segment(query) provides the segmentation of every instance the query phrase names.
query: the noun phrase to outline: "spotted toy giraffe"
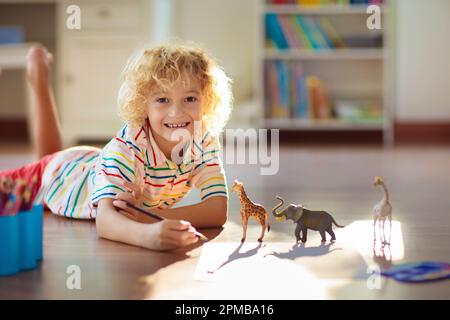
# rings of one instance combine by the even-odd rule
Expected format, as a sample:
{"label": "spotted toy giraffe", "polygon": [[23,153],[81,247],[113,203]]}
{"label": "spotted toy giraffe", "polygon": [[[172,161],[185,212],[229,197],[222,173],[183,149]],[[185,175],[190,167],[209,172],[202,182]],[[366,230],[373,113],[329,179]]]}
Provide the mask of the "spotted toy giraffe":
{"label": "spotted toy giraffe", "polygon": [[235,180],[233,185],[232,190],[238,194],[240,200],[241,208],[241,214],[243,230],[243,236],[240,242],[244,242],[246,238],[247,225],[249,217],[253,217],[261,224],[262,228],[260,238],[259,236],[258,241],[262,243],[266,227],[268,232],[270,231],[269,218],[266,210],[262,205],[253,203],[247,196],[242,183],[236,180]]}

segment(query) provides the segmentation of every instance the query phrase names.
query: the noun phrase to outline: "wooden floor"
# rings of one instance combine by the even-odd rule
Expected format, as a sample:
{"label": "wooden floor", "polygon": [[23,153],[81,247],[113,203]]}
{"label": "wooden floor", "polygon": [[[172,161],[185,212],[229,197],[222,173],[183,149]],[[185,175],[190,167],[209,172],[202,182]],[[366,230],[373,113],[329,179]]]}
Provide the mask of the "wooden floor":
{"label": "wooden floor", "polygon": [[[386,265],[412,261],[433,260],[450,262],[450,149],[444,147],[422,146],[387,149],[379,147],[328,147],[318,146],[292,147],[280,149],[280,170],[275,176],[261,176],[259,165],[226,165],[227,178],[230,185],[235,178],[243,181],[249,196],[269,209],[276,204],[275,195],[282,195],[288,203],[303,203],[307,208],[327,210],[333,214],[338,222],[348,227],[337,231],[337,246],[352,242],[365,265]],[[0,277],[0,298],[65,299],[95,298],[118,299],[178,299],[287,298],[281,294],[281,290],[297,285],[302,287],[292,291],[288,298],[363,299],[450,299],[450,281],[421,284],[404,284],[383,277],[380,288],[369,289],[367,277],[360,278],[344,275],[345,268],[351,269],[354,265],[330,265],[327,278],[323,277],[312,268],[309,279],[300,271],[289,280],[281,267],[263,275],[264,290],[246,279],[252,278],[247,266],[228,283],[201,281],[194,278],[203,249],[200,245],[169,253],[154,252],[97,238],[95,223],[65,219],[46,213],[44,229],[44,260],[37,269],[9,277]],[[371,234],[371,208],[382,196],[380,190],[371,188],[374,175],[384,176],[390,192],[395,223],[399,228],[391,243],[394,258],[391,263],[387,257],[374,256],[371,243],[367,240]],[[202,230],[211,240],[209,245],[231,244],[237,246],[241,237],[239,206],[236,195],[231,194],[229,220],[223,229]],[[321,249],[318,236],[311,232],[306,248],[294,249],[294,260],[310,250],[308,261],[311,265],[330,264],[330,257],[342,258]],[[276,243],[287,246],[293,244],[293,224],[271,220],[272,230],[265,236],[265,243],[269,246]],[[29,161],[30,155],[19,148],[6,147],[0,150],[0,169],[5,169]],[[81,267],[81,290],[67,290],[67,268],[70,264]],[[249,226],[248,239],[250,248],[259,235],[259,226],[253,223]],[[229,262],[229,267],[251,254],[246,252],[235,255]],[[182,203],[196,202],[196,192]],[[262,272],[258,266],[254,264],[255,273]]]}

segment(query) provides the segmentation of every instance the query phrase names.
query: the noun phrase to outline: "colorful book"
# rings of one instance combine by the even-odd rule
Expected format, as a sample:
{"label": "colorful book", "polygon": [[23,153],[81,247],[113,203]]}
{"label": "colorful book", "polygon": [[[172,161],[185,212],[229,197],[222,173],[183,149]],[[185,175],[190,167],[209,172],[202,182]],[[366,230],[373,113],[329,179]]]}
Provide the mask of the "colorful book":
{"label": "colorful book", "polygon": [[296,63],[293,67],[293,87],[292,91],[293,93],[292,98],[293,96],[293,108],[294,106],[293,115],[295,118],[299,118],[308,119],[309,115],[307,95],[305,83],[305,76],[303,72],[303,69],[300,63]]}
{"label": "colorful book", "polygon": [[279,101],[279,95],[278,84],[277,69],[274,61],[268,61],[266,67],[266,101],[268,101],[268,105],[266,105],[266,111],[265,113],[267,117],[274,117],[274,110],[278,109]]}
{"label": "colorful book", "polygon": [[297,109],[299,104],[300,94],[299,90],[298,89],[298,80],[301,76],[302,72],[302,69],[300,63],[293,63],[291,67],[291,80],[290,84],[291,88],[292,108],[291,114],[295,117],[297,117]]}
{"label": "colorful book", "polygon": [[323,84],[319,78],[315,76],[309,76],[307,79],[307,87],[309,99],[309,105],[311,116],[311,118],[316,119],[327,119],[331,118],[331,107],[326,90]]}
{"label": "colorful book", "polygon": [[303,74],[300,81],[300,90],[301,94],[300,97],[300,105],[301,111],[300,109],[300,114],[306,118],[310,118],[311,116],[310,102],[309,99],[307,87],[307,75]]}
{"label": "colorful book", "polygon": [[278,18],[279,21],[282,29],[288,41],[290,49],[291,48],[301,48],[301,45],[300,38],[296,30],[292,24],[292,22],[287,15],[280,15]]}
{"label": "colorful book", "polygon": [[319,119],[327,119],[331,118],[331,108],[327,92],[322,82],[319,79],[319,85],[317,88],[317,114]]}
{"label": "colorful book", "polygon": [[326,47],[329,48],[335,48],[335,45],[331,38],[329,37],[327,33],[321,25],[318,19],[315,19],[314,22],[315,27],[317,31],[320,35],[322,39],[322,41],[326,43]]}
{"label": "colorful book", "polygon": [[285,49],[289,48],[289,45],[283,33],[283,31],[280,25],[276,14],[275,14],[270,13],[265,15],[265,19],[266,35],[267,39],[269,39],[273,41],[278,49]]}
{"label": "colorful book", "polygon": [[289,70],[288,63],[284,61],[276,61],[277,71],[278,75],[279,99],[279,103],[277,107],[274,111],[274,116],[277,118],[286,118],[290,116],[290,101]]}
{"label": "colorful book", "polygon": [[307,49],[312,49],[312,45],[311,44],[307,38],[306,35],[301,28],[297,21],[296,16],[291,16],[290,19],[291,25],[292,25],[299,40],[301,45],[300,48]]}
{"label": "colorful book", "polygon": [[316,96],[317,78],[312,76],[308,76],[306,79],[306,86],[308,98],[308,107],[310,111],[310,117],[313,119],[317,119],[318,115],[317,116],[316,103]]}
{"label": "colorful book", "polygon": [[334,48],[345,48],[346,46],[344,42],[339,34],[335,29],[327,18],[323,17],[322,17],[318,19],[318,23],[319,25],[324,31],[327,35],[329,39],[333,42],[334,46]]}
{"label": "colorful book", "polygon": [[298,5],[305,6],[316,6],[320,5],[320,0],[299,0],[297,1]]}
{"label": "colorful book", "polygon": [[328,48],[328,44],[326,40],[323,36],[320,30],[319,31],[320,27],[311,17],[306,16],[302,18],[307,29],[310,34],[310,36],[314,41],[316,44],[316,49],[324,49]]}
{"label": "colorful book", "polygon": [[306,27],[302,16],[295,16],[296,21],[301,33],[302,33],[303,37],[305,40],[307,44],[307,48],[311,49],[315,49],[317,48],[317,44],[311,38],[311,34],[310,36],[309,32]]}
{"label": "colorful book", "polygon": [[268,103],[266,106],[266,117],[277,118],[288,118],[292,117],[302,119],[329,119],[334,117],[333,107],[329,98],[328,93],[324,84],[317,76],[305,74],[301,63],[288,63],[284,61],[279,60],[275,61],[271,61],[266,64],[266,100]]}

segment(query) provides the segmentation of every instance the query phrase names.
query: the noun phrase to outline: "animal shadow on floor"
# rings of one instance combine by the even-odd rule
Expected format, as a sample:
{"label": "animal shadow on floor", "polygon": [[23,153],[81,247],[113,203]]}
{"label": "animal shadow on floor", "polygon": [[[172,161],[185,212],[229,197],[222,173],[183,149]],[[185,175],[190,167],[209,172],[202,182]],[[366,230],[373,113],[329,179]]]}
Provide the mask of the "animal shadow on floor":
{"label": "animal shadow on floor", "polygon": [[260,248],[263,246],[261,242],[259,242],[257,246],[254,248],[244,252],[240,252],[240,250],[245,242],[241,242],[237,248],[229,255],[228,259],[224,262],[218,267],[215,270],[211,271],[208,270],[207,273],[211,274],[216,272],[223,267],[233,261],[244,258],[247,258],[257,254]]}
{"label": "animal shadow on floor", "polygon": [[324,244],[314,247],[305,247],[304,242],[299,244],[294,244],[290,250],[286,252],[274,252],[263,255],[265,256],[263,257],[272,256],[276,257],[280,259],[285,259],[294,260],[300,257],[311,257],[322,256],[337,250],[343,250],[340,248],[331,249],[333,243]]}
{"label": "animal shadow on floor", "polygon": [[388,269],[393,266],[392,259],[392,252],[389,244],[382,244],[378,249],[375,244],[374,242],[373,249],[373,260],[382,270]]}

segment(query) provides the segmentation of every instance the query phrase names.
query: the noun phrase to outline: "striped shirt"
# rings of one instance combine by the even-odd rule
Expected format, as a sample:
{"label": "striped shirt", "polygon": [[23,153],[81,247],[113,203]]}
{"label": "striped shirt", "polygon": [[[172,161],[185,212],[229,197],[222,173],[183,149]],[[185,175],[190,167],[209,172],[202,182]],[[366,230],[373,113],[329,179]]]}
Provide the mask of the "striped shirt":
{"label": "striped shirt", "polygon": [[87,147],[74,147],[57,153],[47,166],[44,172],[42,193],[46,204],[55,214],[73,218],[86,219],[92,219],[96,217],[96,207],[100,199],[115,197],[117,193],[126,191],[123,185],[125,181],[131,182],[140,186],[142,191],[142,207],[157,208],[163,209],[170,208],[188,194],[193,186],[200,190],[200,196],[202,201],[215,196],[223,196],[228,197],[225,175],[219,154],[220,150],[220,145],[217,138],[207,133],[201,137],[192,139],[182,159],[178,164],[168,159],[159,148],[147,126],[137,128],[125,125],[109,143],[102,149]]}

